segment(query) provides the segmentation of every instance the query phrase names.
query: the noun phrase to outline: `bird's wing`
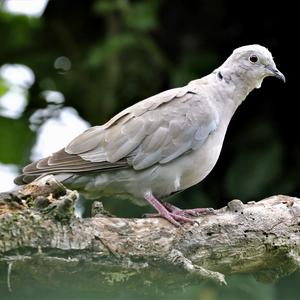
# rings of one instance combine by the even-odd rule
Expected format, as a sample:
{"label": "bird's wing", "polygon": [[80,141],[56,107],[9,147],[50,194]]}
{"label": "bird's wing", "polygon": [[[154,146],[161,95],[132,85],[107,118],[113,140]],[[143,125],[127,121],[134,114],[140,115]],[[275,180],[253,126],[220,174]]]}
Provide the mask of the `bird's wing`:
{"label": "bird's wing", "polygon": [[219,121],[218,115],[214,108],[198,94],[189,93],[185,96],[173,100],[172,104],[164,106],[146,114],[143,119],[143,122],[153,124],[150,133],[145,135],[143,139],[137,147],[128,156],[128,160],[135,170],[140,170],[149,167],[156,163],[163,164],[168,163],[186,153],[190,151],[195,150],[205,142],[211,132],[217,128]]}
{"label": "bird's wing", "polygon": [[190,85],[183,88],[172,89],[142,101],[118,114],[107,123],[95,129],[91,129],[74,140],[65,148],[66,152],[70,154],[76,154],[85,160],[93,162],[108,162],[114,164],[125,159],[134,169],[138,170],[146,168],[156,163],[164,164],[169,162],[186,152],[191,150],[202,144],[211,132],[215,130],[218,124],[218,116],[216,111],[207,100],[204,96],[194,92]]}
{"label": "bird's wing", "polygon": [[76,138],[65,148],[37,162],[31,164],[24,168],[24,174],[28,176],[35,176],[47,173],[66,173],[108,170],[132,167],[137,170],[149,167],[156,163],[165,164],[187,152],[197,148],[204,142],[211,132],[217,128],[218,122],[218,115],[216,111],[204,97],[194,91],[189,85],[185,87],[169,90],[142,101],[124,110],[102,126],[96,126],[87,130]]}

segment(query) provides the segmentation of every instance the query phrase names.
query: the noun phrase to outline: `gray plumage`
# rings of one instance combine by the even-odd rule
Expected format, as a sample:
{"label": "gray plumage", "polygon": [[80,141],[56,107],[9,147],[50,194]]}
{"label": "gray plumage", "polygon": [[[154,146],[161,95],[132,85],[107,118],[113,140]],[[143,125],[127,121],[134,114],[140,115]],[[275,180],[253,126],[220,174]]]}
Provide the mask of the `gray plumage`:
{"label": "gray plumage", "polygon": [[53,174],[66,185],[77,189],[88,197],[97,197],[107,195],[123,196],[130,199],[139,204],[146,204],[145,198],[149,193],[159,198],[167,196],[177,191],[185,189],[203,180],[213,168],[219,156],[228,125],[235,111],[251,90],[259,88],[264,78],[268,76],[274,76],[284,80],[284,76],[277,70],[271,54],[266,48],[258,45],[251,45],[238,48],[233,53],[221,66],[212,73],[200,79],[192,81],[183,87],[171,89],[146,99],[122,111],[102,126],[96,126],[89,129],[77,137],[63,149],[46,158],[40,160],[25,167],[22,175],[16,179],[16,183],[23,184],[31,181],[40,176],[48,174]]}

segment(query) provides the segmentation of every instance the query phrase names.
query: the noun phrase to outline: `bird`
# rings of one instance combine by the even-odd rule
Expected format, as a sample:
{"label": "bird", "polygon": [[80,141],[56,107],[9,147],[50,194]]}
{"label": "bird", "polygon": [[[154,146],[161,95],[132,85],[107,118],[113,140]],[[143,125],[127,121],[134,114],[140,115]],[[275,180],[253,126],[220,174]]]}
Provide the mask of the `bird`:
{"label": "bird", "polygon": [[103,125],[91,127],[75,138],[62,149],[47,157],[31,163],[23,168],[23,173],[14,180],[16,184],[23,185],[50,174],[69,188],[75,189],[84,196],[91,199],[107,196],[129,199],[138,205],[150,205],[157,211],[157,215],[177,226],[187,222],[193,222],[193,217],[208,211],[204,208],[181,209],[169,203],[169,196],[195,185],[202,181],[211,171],[218,160],[229,123],[236,110],[254,88],[260,88],[265,77],[272,76],[285,82],[285,77],[277,68],[269,50],[262,45],[254,44],[236,48],[220,67],[204,77],[190,81],[187,85],[167,90],[136,103],[120,112]]}

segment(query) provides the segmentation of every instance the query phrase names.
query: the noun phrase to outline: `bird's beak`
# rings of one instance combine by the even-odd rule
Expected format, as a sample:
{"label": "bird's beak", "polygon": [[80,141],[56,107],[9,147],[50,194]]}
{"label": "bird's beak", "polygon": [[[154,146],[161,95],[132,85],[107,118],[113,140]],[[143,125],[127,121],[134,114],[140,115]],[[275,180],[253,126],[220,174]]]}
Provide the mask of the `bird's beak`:
{"label": "bird's beak", "polygon": [[266,69],[270,72],[267,72],[271,75],[269,76],[273,76],[283,81],[284,82],[286,82],[285,76],[275,67],[275,68],[271,66],[266,66]]}

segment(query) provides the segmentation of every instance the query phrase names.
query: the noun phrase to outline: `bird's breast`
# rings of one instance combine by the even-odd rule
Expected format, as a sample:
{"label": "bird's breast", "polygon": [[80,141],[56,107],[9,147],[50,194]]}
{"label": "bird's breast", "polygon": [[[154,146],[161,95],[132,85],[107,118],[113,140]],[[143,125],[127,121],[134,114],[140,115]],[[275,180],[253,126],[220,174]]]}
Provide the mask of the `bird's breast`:
{"label": "bird's breast", "polygon": [[202,181],[211,171],[215,165],[217,161],[220,154],[223,142],[223,138],[211,135],[205,143],[199,148],[183,157],[180,163],[182,165],[180,175],[180,185],[179,189],[185,189],[190,187]]}

